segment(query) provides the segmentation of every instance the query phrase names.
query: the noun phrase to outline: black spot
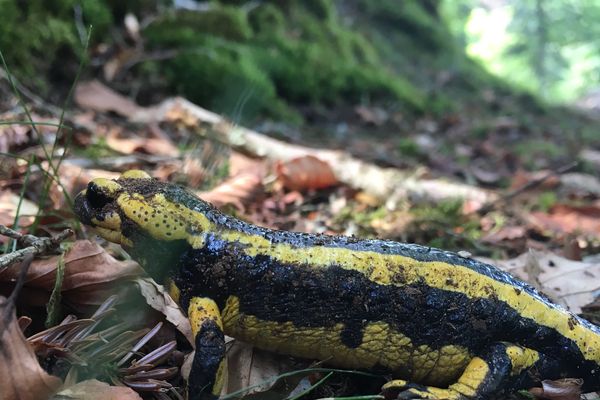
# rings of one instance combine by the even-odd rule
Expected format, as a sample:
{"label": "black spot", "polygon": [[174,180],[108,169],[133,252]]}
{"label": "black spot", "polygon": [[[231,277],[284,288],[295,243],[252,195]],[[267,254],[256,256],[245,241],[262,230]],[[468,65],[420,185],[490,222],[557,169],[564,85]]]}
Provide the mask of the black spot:
{"label": "black spot", "polygon": [[340,334],[340,339],[344,345],[350,348],[355,348],[359,347],[362,343],[363,339],[363,331],[362,327],[357,324],[356,325],[352,324],[347,324],[344,328]]}

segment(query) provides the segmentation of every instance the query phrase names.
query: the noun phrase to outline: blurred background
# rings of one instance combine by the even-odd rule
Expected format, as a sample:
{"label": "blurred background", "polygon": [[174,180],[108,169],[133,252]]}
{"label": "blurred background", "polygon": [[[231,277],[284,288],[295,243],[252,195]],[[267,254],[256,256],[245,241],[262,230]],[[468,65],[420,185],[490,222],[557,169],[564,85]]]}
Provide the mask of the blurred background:
{"label": "blurred background", "polygon": [[[177,92],[200,105],[244,122],[264,118],[301,124],[314,122],[329,111],[334,119],[346,106],[380,104],[392,111],[400,110],[409,115],[421,112],[445,113],[459,109],[487,89],[517,92],[548,104],[560,104],[594,108],[600,80],[599,3],[592,0],[551,1],[473,0],[342,1],[326,0],[294,1],[197,1],[189,0],[85,1],[63,0],[37,1],[1,0],[0,48],[12,72],[44,97],[60,99],[73,80],[79,61],[83,58],[90,64],[84,73],[100,77],[143,105]],[[86,52],[84,46],[91,25],[91,38]],[[494,104],[478,104],[491,110]]]}

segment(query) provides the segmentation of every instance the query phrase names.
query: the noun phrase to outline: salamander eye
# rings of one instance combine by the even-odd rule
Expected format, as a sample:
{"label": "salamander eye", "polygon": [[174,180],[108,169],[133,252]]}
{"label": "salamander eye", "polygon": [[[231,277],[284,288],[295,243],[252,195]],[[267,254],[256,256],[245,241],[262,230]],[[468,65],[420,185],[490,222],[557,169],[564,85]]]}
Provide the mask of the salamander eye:
{"label": "salamander eye", "polygon": [[92,181],[93,182],[89,182],[86,193],[87,200],[92,207],[99,209],[103,207],[107,204],[112,200],[107,194],[103,192],[102,188]]}

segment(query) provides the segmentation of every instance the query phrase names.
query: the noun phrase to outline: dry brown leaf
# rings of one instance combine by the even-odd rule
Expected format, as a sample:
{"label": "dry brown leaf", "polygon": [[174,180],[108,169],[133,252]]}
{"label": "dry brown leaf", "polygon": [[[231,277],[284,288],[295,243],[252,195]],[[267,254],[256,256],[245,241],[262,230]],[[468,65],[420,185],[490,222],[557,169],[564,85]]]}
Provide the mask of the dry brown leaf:
{"label": "dry brown leaf", "polygon": [[264,195],[262,182],[261,178],[253,173],[247,173],[238,175],[229,179],[207,192],[199,192],[198,196],[218,207],[222,207],[229,204],[235,206],[239,211],[244,211],[247,205],[258,201]]}
{"label": "dry brown leaf", "polygon": [[179,151],[175,145],[164,137],[157,137],[147,138],[135,136],[124,138],[117,137],[116,134],[111,134],[106,136],[106,144],[112,149],[123,154],[130,154],[138,152],[155,155],[162,155],[172,157],[176,157],[179,155]]}
{"label": "dry brown leaf", "polygon": [[12,151],[16,148],[26,145],[31,140],[30,134],[31,130],[29,126],[25,125],[0,125],[0,153],[8,153]]}
{"label": "dry brown leaf", "polygon": [[560,176],[561,192],[565,193],[571,197],[586,197],[591,196],[596,197],[600,197],[600,180],[595,175],[574,172],[572,173],[565,173]]}
{"label": "dry brown leaf", "polygon": [[[523,280],[540,287],[543,292],[555,301],[575,313],[580,313],[582,307],[594,301],[594,294],[600,287],[600,263],[592,263],[573,261],[549,252],[538,252],[530,251],[510,260],[498,261],[487,259],[483,261],[496,265]],[[534,264],[540,269],[536,272],[532,272],[531,264]]]}
{"label": "dry brown leaf", "polygon": [[20,217],[19,220],[19,225],[21,227],[30,225],[33,221],[34,217],[38,212],[38,208],[36,204],[26,199],[20,199],[20,196],[10,191],[6,190],[0,192],[0,224],[8,226],[12,226],[19,203],[21,201],[19,212]]}
{"label": "dry brown leaf", "polygon": [[539,398],[550,400],[580,400],[581,396],[581,387],[583,383],[580,379],[564,379],[555,381],[547,380],[542,381],[542,388],[534,388],[530,389],[530,393]]}
{"label": "dry brown leaf", "polygon": [[578,233],[596,237],[600,237],[600,207],[596,206],[572,206],[564,204],[557,204],[551,208],[548,213],[542,212],[533,212],[529,215],[528,222],[535,228],[543,232],[550,231],[561,234],[573,234]]}
{"label": "dry brown leaf", "polygon": [[481,240],[486,243],[497,244],[506,241],[525,240],[526,231],[525,227],[513,225],[508,225],[496,230],[492,230],[484,235]]}
{"label": "dry brown leaf", "polygon": [[135,391],[128,387],[122,386],[110,386],[109,384],[93,379],[80,382],[61,391],[54,396],[53,400],[130,400],[143,400]]}
{"label": "dry brown leaf", "polygon": [[[249,345],[239,341],[234,341],[227,353],[227,359],[228,371],[227,382],[223,393],[230,393],[256,385],[258,385],[245,394],[260,393],[269,390],[276,382],[273,378],[285,372],[291,371],[299,369],[298,365],[294,364],[289,357],[279,356],[273,353],[257,349]],[[290,387],[290,392],[294,388]],[[284,395],[280,398],[288,397]]]}
{"label": "dry brown leaf", "polygon": [[243,173],[253,173],[263,178],[266,174],[266,168],[265,161],[263,160],[248,157],[238,152],[232,151],[229,157],[229,176],[232,177],[239,175]]}
{"label": "dry brown leaf", "polygon": [[[510,189],[514,190],[522,187],[528,184],[533,181],[539,180],[549,175],[552,172],[548,170],[543,170],[532,172],[522,170],[518,170],[512,175],[512,179]],[[559,177],[555,175],[551,175],[537,186],[537,188],[546,190],[554,188],[559,185],[560,181]]]}
{"label": "dry brown leaf", "polygon": [[[61,187],[53,181],[49,191],[49,195],[55,210],[64,210],[68,205],[64,195],[64,191],[70,194],[76,193],[85,188],[90,181],[96,178],[100,178],[114,179],[118,178],[120,174],[111,171],[96,169],[84,168],[65,162],[60,165],[59,172]],[[48,166],[44,162],[42,166]]]}
{"label": "dry brown leaf", "polygon": [[149,306],[163,314],[169,322],[173,324],[177,330],[183,334],[192,346],[195,344],[192,333],[190,323],[176,302],[172,299],[163,286],[148,278],[138,278],[135,281],[139,288],[142,295]]}
{"label": "dry brown leaf", "polygon": [[80,107],[96,111],[103,112],[112,111],[122,116],[127,117],[136,113],[141,109],[137,104],[96,80],[79,83],[76,88],[74,97],[76,102]]}
{"label": "dry brown leaf", "polygon": [[63,382],[58,378],[47,374],[41,367],[33,350],[23,335],[15,316],[14,310],[8,310],[8,300],[0,295],[0,350],[0,394],[0,400],[37,400],[49,398],[60,386]]}
{"label": "dry brown leaf", "polygon": [[[134,261],[119,261],[112,257],[101,247],[97,244],[86,240],[81,240],[74,242],[71,248],[64,256],[65,270],[62,288],[62,293],[64,297],[74,304],[87,306],[100,304],[112,293],[116,291],[115,283],[136,277],[142,274],[142,270]],[[54,287],[57,267],[59,260],[58,255],[46,259],[34,260],[28,272],[25,283],[25,288],[32,289],[38,289],[42,294],[38,300],[44,302],[45,295],[50,293]],[[14,265],[0,272],[0,282],[13,282],[19,272],[18,265]],[[27,298],[28,302],[35,299]]]}
{"label": "dry brown leaf", "polygon": [[276,169],[277,176],[283,186],[290,190],[297,190],[301,191],[311,189],[321,189],[337,185],[338,181],[328,163],[321,160],[311,155],[307,155],[284,162],[277,162]]}

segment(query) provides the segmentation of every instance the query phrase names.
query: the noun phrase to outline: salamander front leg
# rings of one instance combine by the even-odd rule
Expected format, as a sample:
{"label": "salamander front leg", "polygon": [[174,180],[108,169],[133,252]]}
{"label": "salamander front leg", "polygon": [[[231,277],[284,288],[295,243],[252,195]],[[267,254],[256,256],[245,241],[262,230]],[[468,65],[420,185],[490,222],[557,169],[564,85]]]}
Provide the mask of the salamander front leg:
{"label": "salamander front leg", "polygon": [[502,342],[494,344],[482,357],[474,357],[467,366],[465,370],[456,383],[450,385],[447,389],[413,384],[403,380],[393,380],[384,385],[382,389],[386,394],[397,395],[397,399],[426,399],[449,400],[480,400],[487,399],[506,388],[511,379],[517,378],[538,362],[540,355],[537,351],[507,343]]}
{"label": "salamander front leg", "polygon": [[191,323],[192,331],[195,339],[196,349],[189,378],[188,389],[188,399],[193,400],[210,400],[217,399],[223,387],[226,368],[225,361],[225,346],[223,328],[220,311],[214,300],[207,298],[194,297],[190,301],[188,309],[188,317]]}

